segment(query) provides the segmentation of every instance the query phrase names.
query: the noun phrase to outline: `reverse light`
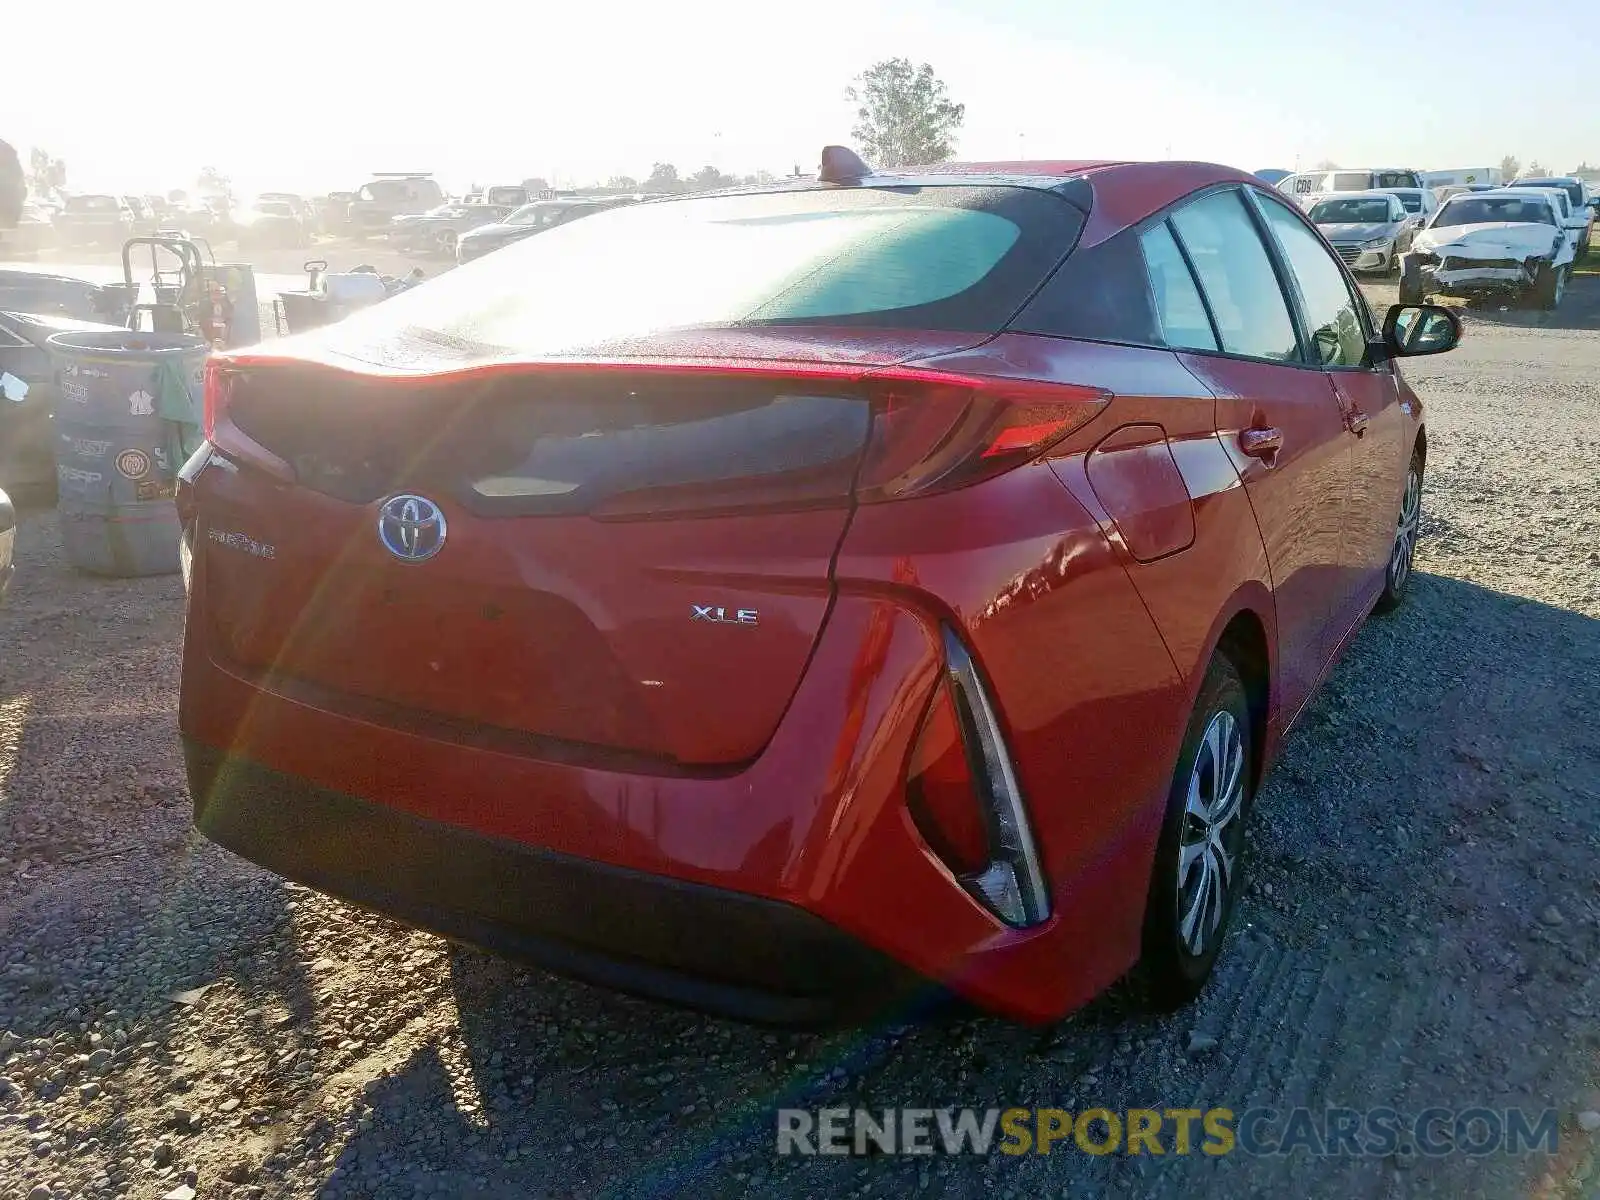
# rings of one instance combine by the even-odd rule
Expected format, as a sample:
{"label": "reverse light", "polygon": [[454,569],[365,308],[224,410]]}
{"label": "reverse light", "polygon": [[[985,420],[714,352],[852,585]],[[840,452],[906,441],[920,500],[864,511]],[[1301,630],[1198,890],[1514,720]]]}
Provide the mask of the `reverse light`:
{"label": "reverse light", "polygon": [[907,775],[907,803],[919,833],[964,889],[1007,925],[1026,928],[1046,920],[1050,912],[1049,897],[1033,833],[1000,724],[974,663],[953,631],[943,630],[946,669],[912,752]]}

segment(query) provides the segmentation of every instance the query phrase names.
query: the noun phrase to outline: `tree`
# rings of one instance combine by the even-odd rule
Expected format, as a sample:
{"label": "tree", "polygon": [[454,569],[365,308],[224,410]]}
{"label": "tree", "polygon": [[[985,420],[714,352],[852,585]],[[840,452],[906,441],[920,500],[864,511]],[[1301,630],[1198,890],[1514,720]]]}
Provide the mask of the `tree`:
{"label": "tree", "polygon": [[942,162],[953,155],[956,135],[964,121],[965,106],[949,100],[947,89],[927,62],[915,68],[907,58],[893,58],[872,65],[846,89],[845,98],[858,105],[858,122],[851,132],[866,159],[871,165],[891,168]]}
{"label": "tree", "polygon": [[703,167],[687,180],[688,187],[693,190],[709,190],[734,186],[738,182],[734,177],[726,175],[712,165],[708,165]]}
{"label": "tree", "polygon": [[1331,160],[1323,160],[1315,164],[1314,170],[1321,171],[1331,171],[1340,169],[1339,164]]}
{"label": "tree", "polygon": [[53,157],[45,150],[35,146],[30,152],[29,184],[36,193],[45,194],[65,188],[67,180],[66,165],[64,161]]}
{"label": "tree", "polygon": [[609,189],[621,191],[637,191],[639,187],[638,181],[631,176],[623,175],[609,177],[605,186]]}
{"label": "tree", "polygon": [[1547,176],[1549,173],[1542,163],[1537,160],[1534,160],[1529,163],[1525,173],[1527,177],[1537,178]]}
{"label": "tree", "polygon": [[231,179],[214,166],[206,166],[201,170],[197,179],[197,188],[202,195],[212,195],[222,197],[231,204],[233,197]]}
{"label": "tree", "polygon": [[1516,157],[1508,154],[1501,159],[1500,169],[1505,179],[1509,180],[1517,177],[1520,166],[1520,160]]}
{"label": "tree", "polygon": [[521,186],[532,195],[541,196],[551,190],[549,183],[543,177],[530,177],[521,180]]}
{"label": "tree", "polygon": [[654,163],[650,175],[643,181],[642,190],[649,192],[676,192],[682,190],[682,182],[679,177],[677,169],[672,163]]}

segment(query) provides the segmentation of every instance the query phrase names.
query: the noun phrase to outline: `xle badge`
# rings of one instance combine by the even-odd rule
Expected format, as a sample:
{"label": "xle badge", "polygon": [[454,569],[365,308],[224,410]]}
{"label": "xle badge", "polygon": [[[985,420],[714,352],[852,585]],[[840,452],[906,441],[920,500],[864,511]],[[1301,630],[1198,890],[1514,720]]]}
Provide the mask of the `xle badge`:
{"label": "xle badge", "polygon": [[723,623],[750,626],[758,625],[758,610],[740,609],[730,611],[723,607],[692,605],[691,621],[715,623]]}

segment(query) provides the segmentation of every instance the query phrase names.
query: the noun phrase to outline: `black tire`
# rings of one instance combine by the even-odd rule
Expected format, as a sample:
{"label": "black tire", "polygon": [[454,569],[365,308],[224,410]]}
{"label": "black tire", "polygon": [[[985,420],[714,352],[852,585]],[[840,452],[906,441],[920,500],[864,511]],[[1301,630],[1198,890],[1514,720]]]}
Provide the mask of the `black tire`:
{"label": "black tire", "polygon": [[1532,297],[1534,305],[1541,310],[1552,311],[1558,308],[1565,291],[1567,269],[1558,267],[1548,262],[1541,263],[1532,288]]}
{"label": "black tire", "polygon": [[1421,453],[1414,453],[1409,464],[1389,563],[1386,567],[1384,588],[1375,606],[1377,611],[1386,612],[1397,608],[1407,596],[1414,569],[1414,555],[1420,520],[1424,465]]}
{"label": "black tire", "polygon": [[1416,305],[1425,302],[1426,297],[1420,267],[1412,255],[1403,255],[1400,261],[1398,292],[1398,303],[1405,305]]}
{"label": "black tire", "polygon": [[[1210,663],[1183,740],[1160,833],[1146,905],[1141,958],[1133,976],[1134,990],[1142,1005],[1160,1012],[1182,1008],[1199,994],[1213,970],[1243,880],[1245,827],[1255,795],[1251,768],[1254,736],[1246,690],[1237,668],[1220,652]],[[1189,812],[1190,780],[1198,768],[1202,782],[1208,778],[1220,789],[1208,732],[1217,721],[1228,722],[1237,737],[1224,756],[1225,782],[1238,772],[1238,795],[1228,807],[1232,813],[1214,842],[1223,849],[1232,867],[1218,876],[1225,884],[1208,892],[1209,902],[1198,914],[1202,938],[1197,945],[1185,936],[1184,910],[1191,907],[1193,883],[1205,884],[1207,865],[1222,861],[1210,851],[1211,839],[1194,840],[1201,827]],[[1180,862],[1196,844],[1202,847],[1180,881]]]}

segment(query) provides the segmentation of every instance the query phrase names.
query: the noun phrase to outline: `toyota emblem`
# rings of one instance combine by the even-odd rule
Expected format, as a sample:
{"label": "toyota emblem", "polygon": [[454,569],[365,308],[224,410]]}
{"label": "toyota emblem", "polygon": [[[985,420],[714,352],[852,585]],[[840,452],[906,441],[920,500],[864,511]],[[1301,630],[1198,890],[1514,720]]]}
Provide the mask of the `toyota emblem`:
{"label": "toyota emblem", "polygon": [[406,494],[388,499],[380,508],[377,529],[380,542],[393,555],[404,562],[423,562],[437,554],[444,544],[447,533],[446,519],[438,505],[422,496]]}

